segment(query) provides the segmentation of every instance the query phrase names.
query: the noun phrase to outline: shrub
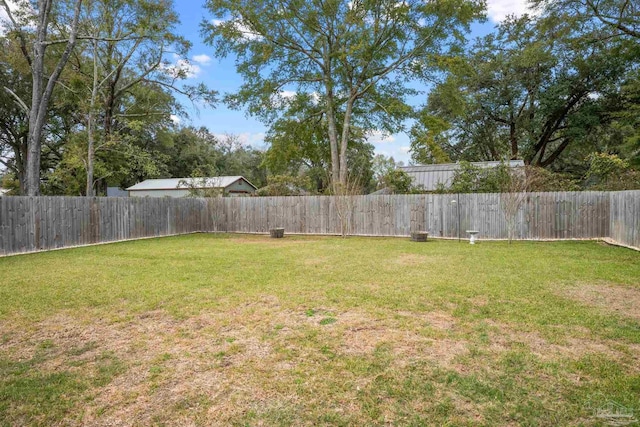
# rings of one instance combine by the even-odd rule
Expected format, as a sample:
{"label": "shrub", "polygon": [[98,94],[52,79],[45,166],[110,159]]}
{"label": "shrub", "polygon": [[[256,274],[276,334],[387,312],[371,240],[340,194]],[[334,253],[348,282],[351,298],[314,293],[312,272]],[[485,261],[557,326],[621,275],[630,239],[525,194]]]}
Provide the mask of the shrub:
{"label": "shrub", "polygon": [[593,153],[587,158],[590,165],[585,177],[586,184],[590,189],[602,191],[614,191],[640,189],[640,172],[631,168],[629,162],[620,158],[616,154],[598,153]]}
{"label": "shrub", "polygon": [[422,187],[414,185],[412,177],[402,170],[396,169],[390,171],[385,175],[382,178],[383,187],[389,188],[393,194],[415,194],[424,192]]}
{"label": "shrub", "polygon": [[309,188],[311,184],[309,179],[306,177],[297,177],[289,175],[274,175],[267,178],[268,185],[257,190],[256,195],[261,196],[297,196],[307,194],[306,188]]}

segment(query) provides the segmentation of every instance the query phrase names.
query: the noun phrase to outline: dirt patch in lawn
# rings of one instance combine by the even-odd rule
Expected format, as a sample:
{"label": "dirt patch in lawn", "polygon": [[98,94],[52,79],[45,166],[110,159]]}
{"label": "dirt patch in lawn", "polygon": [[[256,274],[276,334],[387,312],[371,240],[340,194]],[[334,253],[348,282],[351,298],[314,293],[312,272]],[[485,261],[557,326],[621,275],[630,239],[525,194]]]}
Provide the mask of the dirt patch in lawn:
{"label": "dirt patch in lawn", "polygon": [[[30,360],[48,342],[46,358],[35,366],[38,371],[48,373],[71,370],[88,379],[96,377],[105,353],[124,367],[106,383],[91,388],[74,413],[74,418],[65,420],[65,424],[93,426],[104,425],[150,425],[161,419],[169,424],[186,425],[198,418],[208,425],[229,425],[253,407],[259,408],[270,402],[296,400],[296,380],[303,372],[308,381],[340,382],[340,371],[318,376],[311,374],[334,357],[354,358],[363,363],[374,360],[379,349],[388,351],[391,365],[397,369],[417,360],[428,361],[432,366],[455,367],[454,359],[467,351],[466,342],[450,338],[436,339],[421,334],[425,322],[447,329],[454,321],[443,313],[423,313],[410,321],[384,316],[376,317],[357,310],[338,312],[330,308],[300,309],[284,309],[277,298],[267,295],[223,312],[208,312],[185,319],[175,318],[161,309],[134,315],[124,313],[107,318],[95,313],[61,313],[23,329],[0,324],[0,334],[5,337],[2,354],[13,359]],[[373,380],[365,376],[356,380],[365,383]]]}
{"label": "dirt patch in lawn", "polygon": [[[589,353],[619,354],[608,344],[589,340],[579,331],[561,344],[550,343],[537,333],[517,331],[513,325],[489,322],[487,353],[476,361],[468,361],[471,347],[466,327],[447,312],[382,312],[374,314],[358,310],[338,311],[331,307],[287,308],[275,296],[263,295],[251,301],[219,311],[209,311],[187,318],[176,318],[161,309],[137,314],[125,313],[61,313],[26,328],[0,323],[0,336],[4,336],[2,356],[25,360],[32,358],[48,342],[46,359],[33,368],[44,373],[72,370],[87,378],[94,378],[100,370],[100,362],[106,353],[124,367],[106,382],[89,389],[63,424],[92,426],[115,425],[153,425],[160,420],[169,425],[228,425],[242,421],[249,411],[262,411],[277,401],[283,407],[313,406],[316,398],[325,401],[331,399],[332,385],[353,384],[353,389],[342,390],[344,402],[356,402],[358,389],[373,383],[379,372],[364,369],[355,374],[344,368],[352,363],[378,367],[381,356],[387,373],[399,381],[409,365],[422,362],[433,368],[454,370],[463,375],[474,369],[475,364],[495,360],[512,348],[527,348],[541,359],[566,358],[576,359]],[[345,415],[361,416],[358,404],[344,405]],[[464,412],[478,418],[478,409],[470,405]]]}
{"label": "dirt patch in lawn", "polygon": [[633,288],[611,285],[590,285],[586,284],[564,290],[562,294],[584,304],[599,308],[605,311],[640,320],[640,288]]}
{"label": "dirt patch in lawn", "polygon": [[343,324],[341,350],[346,354],[364,355],[371,354],[377,349],[384,345],[389,347],[395,356],[395,360],[402,365],[418,358],[427,359],[444,367],[451,367],[454,359],[468,350],[466,341],[449,338],[434,338],[423,334],[421,330],[426,326],[442,329],[450,329],[456,321],[447,314],[439,312],[427,313],[406,313],[410,320],[395,322],[389,319],[381,320],[372,318],[361,313],[349,312],[338,316],[338,325]]}
{"label": "dirt patch in lawn", "polygon": [[490,325],[488,349],[497,355],[507,351],[527,349],[542,361],[557,361],[562,359],[577,360],[590,355],[603,355],[609,359],[618,361],[637,371],[640,370],[640,359],[635,352],[638,346],[633,344],[628,344],[613,340],[602,339],[598,340],[591,337],[589,331],[576,328],[572,330],[564,329],[565,336],[552,341],[545,338],[538,332],[518,329],[511,325],[498,322],[488,321]]}
{"label": "dirt patch in lawn", "polygon": [[457,324],[456,318],[450,314],[446,312],[438,310],[427,312],[405,311],[396,312],[400,319],[412,325],[412,327],[429,327],[439,331],[449,331],[454,330]]}

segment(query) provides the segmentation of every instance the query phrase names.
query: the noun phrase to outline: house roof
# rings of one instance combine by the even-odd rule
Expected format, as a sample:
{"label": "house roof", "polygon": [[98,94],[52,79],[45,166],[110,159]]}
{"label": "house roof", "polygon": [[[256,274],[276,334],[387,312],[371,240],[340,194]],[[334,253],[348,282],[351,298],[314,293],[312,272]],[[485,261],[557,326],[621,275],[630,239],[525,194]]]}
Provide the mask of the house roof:
{"label": "house roof", "polygon": [[[415,185],[420,185],[427,191],[435,191],[440,183],[447,187],[451,185],[455,172],[460,169],[460,163],[450,163],[446,164],[436,164],[408,166],[398,168],[412,177]],[[524,166],[523,160],[510,160],[503,162],[499,161],[471,162],[471,165],[480,168],[493,168],[498,166],[502,163],[511,168]]]}
{"label": "house roof", "polygon": [[242,176],[220,176],[218,177],[190,178],[151,179],[145,180],[126,189],[128,191],[151,190],[162,190],[185,189],[192,187],[201,189],[206,188],[225,188],[242,179],[255,189],[258,188]]}
{"label": "house roof", "polygon": [[392,190],[388,187],[384,187],[376,191],[369,193],[369,195],[388,195],[393,194]]}

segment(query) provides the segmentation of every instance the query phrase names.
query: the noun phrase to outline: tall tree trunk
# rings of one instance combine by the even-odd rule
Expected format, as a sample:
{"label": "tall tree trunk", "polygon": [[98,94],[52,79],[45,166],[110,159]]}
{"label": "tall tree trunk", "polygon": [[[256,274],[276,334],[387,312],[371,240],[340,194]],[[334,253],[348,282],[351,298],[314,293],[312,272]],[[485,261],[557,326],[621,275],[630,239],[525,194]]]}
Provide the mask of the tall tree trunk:
{"label": "tall tree trunk", "polygon": [[44,77],[45,55],[48,44],[47,39],[47,32],[52,4],[53,0],[38,0],[38,18],[36,36],[33,48],[33,57],[31,62],[32,80],[33,84],[32,91],[32,102],[29,114],[29,126],[26,177],[26,194],[30,196],[36,196],[40,194],[40,174],[42,141],[49,103],[55,86],[69,58],[72,51],[75,47],[82,0],[76,0],[73,21],[70,26],[70,34],[65,49],[57,63],[46,84]]}
{"label": "tall tree trunk", "polygon": [[45,93],[42,88],[44,84],[44,57],[46,50],[45,42],[47,37],[47,28],[51,5],[51,1],[47,0],[38,0],[38,19],[36,39],[34,42],[31,65],[32,73],[32,94],[31,107],[29,113],[29,129],[27,143],[27,166],[25,171],[26,195],[32,196],[36,196],[40,194],[40,179],[41,141],[44,124],[44,117],[40,117],[41,106],[44,100]]}
{"label": "tall tree trunk", "polygon": [[25,183],[26,195],[31,196],[36,196],[40,195],[40,176],[41,154],[41,141],[44,124],[44,119],[37,114],[31,114],[29,123],[30,127],[28,146],[27,165],[25,173]]}
{"label": "tall tree trunk", "polygon": [[105,140],[109,140],[110,136],[112,132],[113,116],[115,105],[115,80],[110,80],[108,88],[108,93],[105,101],[104,108],[104,132]]}
{"label": "tall tree trunk", "polygon": [[345,188],[346,188],[348,177],[348,170],[347,153],[348,143],[350,131],[350,123],[354,101],[352,96],[347,102],[343,124],[342,135],[341,139],[340,152],[340,184]]}
{"label": "tall tree trunk", "polygon": [[338,153],[338,132],[336,122],[334,105],[333,92],[329,84],[327,84],[327,98],[326,103],[328,128],[331,156],[331,181],[333,191],[337,190],[337,183],[340,182],[340,159]]}
{"label": "tall tree trunk", "polygon": [[513,112],[512,110],[510,113],[510,134],[511,156],[511,160],[516,160],[518,156],[518,143],[516,133],[516,124]]}
{"label": "tall tree trunk", "polygon": [[93,44],[93,83],[90,101],[89,114],[88,112],[87,135],[88,148],[87,155],[87,171],[86,194],[87,197],[92,197],[95,195],[94,188],[94,173],[95,151],[95,107],[98,90],[98,62],[97,57],[98,53],[97,48],[97,43],[94,39]]}

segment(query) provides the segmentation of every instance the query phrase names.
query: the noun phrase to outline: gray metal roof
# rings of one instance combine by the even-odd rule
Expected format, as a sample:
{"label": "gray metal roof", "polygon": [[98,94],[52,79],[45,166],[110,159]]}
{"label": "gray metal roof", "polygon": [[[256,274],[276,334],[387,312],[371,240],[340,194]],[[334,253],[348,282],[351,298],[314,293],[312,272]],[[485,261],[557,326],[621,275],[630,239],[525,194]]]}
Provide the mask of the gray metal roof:
{"label": "gray metal roof", "polygon": [[255,186],[242,176],[222,176],[218,177],[192,178],[149,179],[125,189],[128,191],[147,190],[162,190],[183,189],[191,187],[198,188],[225,188],[241,179],[243,180],[253,187],[256,188]]}
{"label": "gray metal roof", "polygon": [[392,190],[389,187],[385,187],[371,193],[368,194],[370,195],[388,195],[393,194]]}
{"label": "gray metal roof", "polygon": [[123,190],[118,187],[107,187],[107,197],[127,197],[128,195],[127,191]]}
{"label": "gray metal roof", "polygon": [[[451,185],[455,172],[460,169],[460,163],[449,163],[447,164],[436,164],[424,165],[404,166],[398,168],[413,178],[414,184],[423,187],[425,191],[435,191],[440,183],[447,187]],[[493,168],[499,166],[502,162],[511,168],[524,166],[523,160],[511,160],[503,162],[497,161],[475,162],[471,162],[471,165],[481,168]]]}

